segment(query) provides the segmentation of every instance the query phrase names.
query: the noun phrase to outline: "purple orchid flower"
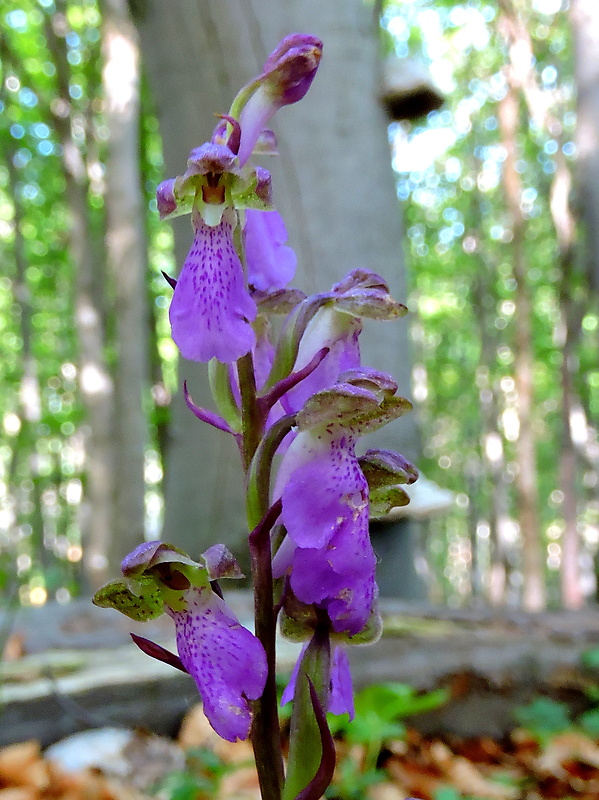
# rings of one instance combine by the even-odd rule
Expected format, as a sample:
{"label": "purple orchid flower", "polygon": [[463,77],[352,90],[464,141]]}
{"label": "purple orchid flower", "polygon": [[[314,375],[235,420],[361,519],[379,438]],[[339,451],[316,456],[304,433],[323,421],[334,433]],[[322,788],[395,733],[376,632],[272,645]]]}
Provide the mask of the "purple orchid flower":
{"label": "purple orchid flower", "polygon": [[314,36],[305,34],[293,33],[284,38],[271,54],[265,63],[261,74],[241,91],[230,109],[234,116],[238,105],[243,104],[239,119],[242,131],[239,152],[240,163],[244,164],[250,156],[258,139],[268,122],[279,108],[297,102],[303,98],[310,87],[318,68],[322,53],[322,41]]}
{"label": "purple orchid flower", "polygon": [[[296,598],[303,603],[316,605],[327,612],[334,631],[355,637],[365,629],[372,615],[377,595],[375,576],[376,559],[369,538],[370,487],[354,450],[358,437],[385,424],[411,408],[409,401],[394,396],[398,385],[387,374],[363,368],[351,370],[341,375],[339,383],[312,396],[297,416],[297,434],[282,459],[273,494],[282,500],[281,520],[288,534],[273,560],[273,574],[278,577],[289,574],[290,586]],[[408,477],[403,461],[395,465],[391,458],[381,458],[378,470],[401,471],[404,479]]]}
{"label": "purple orchid flower", "polygon": [[235,559],[224,545],[213,545],[202,557],[202,563],[195,562],[174,546],[154,541],[140,544],[122,562],[123,581],[112,581],[94,595],[94,604],[104,607],[113,607],[135,620],[151,619],[166,613],[175,621],[178,657],[166,651],[160,646],[139,637],[133,639],[146,653],[188,672],[196,682],[209,723],[221,737],[229,741],[248,738],[250,732],[252,717],[249,701],[259,698],[263,691],[268,671],[264,649],[258,639],[240,623],[221,597],[212,590],[210,582],[225,577],[238,578],[243,576]]}
{"label": "purple orchid flower", "polygon": [[215,731],[223,738],[229,741],[243,740],[249,736],[251,723],[251,712],[248,701],[259,698],[264,688],[267,672],[266,657],[262,646],[256,637],[241,625],[226,603],[209,588],[189,590],[185,598],[185,609],[181,611],[166,607],[167,613],[173,618],[176,628],[177,649],[183,665],[195,681],[202,698],[205,713]]}
{"label": "purple orchid flower", "polygon": [[[230,364],[249,352],[256,341],[252,325],[257,313],[256,304],[248,290],[248,281],[258,290],[279,289],[290,279],[295,268],[295,255],[284,245],[286,233],[282,219],[272,210],[269,172],[261,167],[250,168],[246,163],[259,142],[266,143],[268,151],[272,152],[273,136],[264,130],[266,123],[279,107],[297,102],[309,88],[319,63],[322,43],[314,37],[295,34],[283,40],[268,59],[261,74],[238,94],[228,115],[222,115],[210,141],[192,151],[184,175],[164,181],[157,189],[157,205],[162,220],[191,212],[195,239],[176,285],[170,312],[173,338],[183,356],[191,360],[208,361],[213,358]],[[245,275],[233,241],[238,209],[247,211],[244,235],[248,252],[248,279]]]}
{"label": "purple orchid flower", "polygon": [[[330,678],[327,710],[335,715],[348,714],[351,721],[354,717],[353,685],[347,653],[344,647],[339,644],[332,643],[330,670]],[[298,657],[288,683],[281,697],[281,706],[293,700],[297,678],[302,660],[310,642],[306,642],[303,647]]]}
{"label": "purple orchid flower", "polygon": [[273,559],[273,572],[278,578],[289,571],[291,588],[300,601],[326,609],[335,631],[355,635],[365,627],[370,617],[377,594],[375,579],[376,558],[369,539],[369,517],[368,486],[355,454],[356,436],[344,426],[334,424],[299,432],[283,457],[274,493],[282,498],[281,519],[289,535]]}
{"label": "purple orchid flower", "polygon": [[250,323],[255,319],[257,312],[256,306],[246,288],[241,264],[233,243],[234,214],[230,209],[223,213],[220,224],[213,227],[207,225],[199,214],[193,214],[195,231],[194,242],[184,264],[175,289],[169,312],[173,338],[184,358],[197,361],[208,361],[213,357],[224,363],[232,362],[249,352],[255,342],[255,334]]}

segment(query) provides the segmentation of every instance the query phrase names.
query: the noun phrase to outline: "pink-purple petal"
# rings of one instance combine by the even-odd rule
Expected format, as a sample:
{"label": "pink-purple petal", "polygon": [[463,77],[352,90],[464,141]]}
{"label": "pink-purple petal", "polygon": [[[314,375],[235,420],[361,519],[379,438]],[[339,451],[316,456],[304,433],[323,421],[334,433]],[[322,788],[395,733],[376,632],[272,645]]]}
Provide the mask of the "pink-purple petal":
{"label": "pink-purple petal", "polygon": [[247,209],[245,213],[244,241],[249,284],[261,291],[283,288],[294,276],[297,260],[295,252],[285,244],[288,237],[283,219],[278,212]]}
{"label": "pink-purple petal", "polygon": [[186,594],[187,606],[185,611],[168,610],[176,624],[177,646],[182,663],[194,679],[202,698],[205,713],[214,730],[223,738],[231,742],[249,737],[252,718],[248,700],[256,699],[262,694],[267,676],[267,666],[265,653],[261,644],[253,634],[242,626],[224,602],[208,588],[191,590]]}
{"label": "pink-purple petal", "polygon": [[195,235],[193,244],[178,279],[169,312],[173,338],[184,357],[196,361],[208,361],[214,358],[228,364],[246,354],[254,345],[255,335],[250,323],[256,318],[257,309],[244,284],[243,270],[233,244],[231,216],[226,212],[218,226],[208,226],[199,215],[194,215]]}
{"label": "pink-purple petal", "polygon": [[351,721],[354,717],[354,706],[352,680],[347,653],[341,646],[336,646],[333,650],[331,661],[331,686],[328,712],[338,715],[348,713]]}

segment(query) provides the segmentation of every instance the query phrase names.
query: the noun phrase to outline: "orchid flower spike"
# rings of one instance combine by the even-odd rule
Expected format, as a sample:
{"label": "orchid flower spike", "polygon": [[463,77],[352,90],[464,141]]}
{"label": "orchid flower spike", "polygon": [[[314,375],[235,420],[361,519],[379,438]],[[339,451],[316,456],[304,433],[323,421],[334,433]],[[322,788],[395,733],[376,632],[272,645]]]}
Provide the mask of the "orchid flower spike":
{"label": "orchid flower spike", "polygon": [[151,643],[142,649],[171,664],[179,663],[193,678],[201,695],[206,716],[216,732],[227,741],[246,739],[250,733],[252,717],[249,701],[261,697],[267,674],[266,654],[258,639],[240,623],[221,597],[213,591],[209,582],[227,577],[238,578],[242,576],[236,561],[224,545],[215,545],[205,552],[200,563],[194,561],[176,547],[156,541],[142,543],[123,560],[122,567],[124,580],[111,582],[95,593],[94,602],[97,606],[114,608],[135,620],[149,620],[166,613],[174,620],[179,658]]}

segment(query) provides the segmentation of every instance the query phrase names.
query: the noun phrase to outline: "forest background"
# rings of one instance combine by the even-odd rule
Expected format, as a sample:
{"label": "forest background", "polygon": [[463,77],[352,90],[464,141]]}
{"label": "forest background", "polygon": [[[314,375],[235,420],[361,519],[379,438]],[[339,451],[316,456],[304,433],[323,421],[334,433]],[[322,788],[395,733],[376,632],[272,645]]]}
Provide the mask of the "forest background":
{"label": "forest background", "polygon": [[[389,175],[393,166],[398,204],[388,211],[404,224],[404,261],[407,274],[412,387],[399,387],[414,400],[420,452],[410,452],[425,475],[454,494],[452,506],[419,522],[415,563],[432,602],[576,607],[594,599],[599,531],[599,361],[597,357],[599,265],[599,73],[599,11],[592,0],[480,0],[386,2],[366,7],[379,62],[426,65],[446,101],[417,122],[395,121],[388,128]],[[0,11],[0,349],[0,577],[5,601],[39,606],[52,599],[62,603],[117,571],[117,560],[142,539],[160,536],[165,507],[180,505],[167,473],[211,469],[207,457],[190,464],[172,447],[173,401],[179,386],[177,355],[166,316],[171,292],[161,273],[177,275],[172,229],[158,220],[153,193],[166,174],[156,104],[140,53],[145,4],[115,0],[5,0]],[[369,163],[349,153],[349,177],[367,186]],[[207,122],[225,107],[202,109]]]}

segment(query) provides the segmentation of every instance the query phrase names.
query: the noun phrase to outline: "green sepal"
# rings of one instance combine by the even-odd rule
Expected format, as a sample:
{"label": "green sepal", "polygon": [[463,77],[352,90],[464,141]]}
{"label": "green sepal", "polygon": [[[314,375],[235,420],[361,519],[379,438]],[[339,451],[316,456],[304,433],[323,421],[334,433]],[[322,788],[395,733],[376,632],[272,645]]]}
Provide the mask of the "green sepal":
{"label": "green sepal", "polygon": [[211,392],[219,413],[229,425],[231,429],[234,433],[240,433],[242,429],[241,413],[234,396],[232,389],[228,364],[222,363],[214,358],[209,362],[208,371],[209,381]]}
{"label": "green sepal", "polygon": [[394,508],[401,507],[408,505],[410,501],[410,497],[404,489],[398,486],[388,486],[375,489],[369,491],[369,510],[370,518],[375,520],[384,517]]}
{"label": "green sepal", "polygon": [[391,297],[387,284],[380,276],[369,270],[357,268],[353,270],[333,287],[331,294],[335,299],[336,307],[358,317],[364,317],[382,320],[396,319],[406,314],[408,310],[406,306]]}
{"label": "green sepal", "polygon": [[352,425],[353,430],[361,435],[372,432],[380,428],[411,410],[413,405],[406,398],[400,397],[385,397],[377,408],[359,415],[357,415]]}
{"label": "green sepal", "polygon": [[232,184],[230,195],[232,203],[236,209],[240,210],[245,209],[253,209],[267,211],[274,208],[271,202],[263,196],[258,190],[258,185],[259,179],[255,171],[252,171],[246,179],[239,178]]}
{"label": "green sepal", "polygon": [[128,617],[137,621],[145,621],[159,617],[164,613],[163,601],[160,592],[153,582],[141,582],[135,584],[136,593],[132,591],[129,584],[122,581],[112,581],[97,591],[91,601],[96,605],[103,608],[114,608]]}
{"label": "green sepal", "polygon": [[306,299],[306,295],[301,290],[294,288],[284,288],[271,291],[264,291],[254,290],[251,295],[256,302],[260,313],[288,314],[296,308],[302,301]]}
{"label": "green sepal", "polygon": [[380,404],[379,398],[371,391],[347,383],[336,385],[316,393],[309,398],[302,409],[297,415],[298,430],[303,431],[333,423],[345,426],[352,426],[356,420],[367,419],[378,411]]}

